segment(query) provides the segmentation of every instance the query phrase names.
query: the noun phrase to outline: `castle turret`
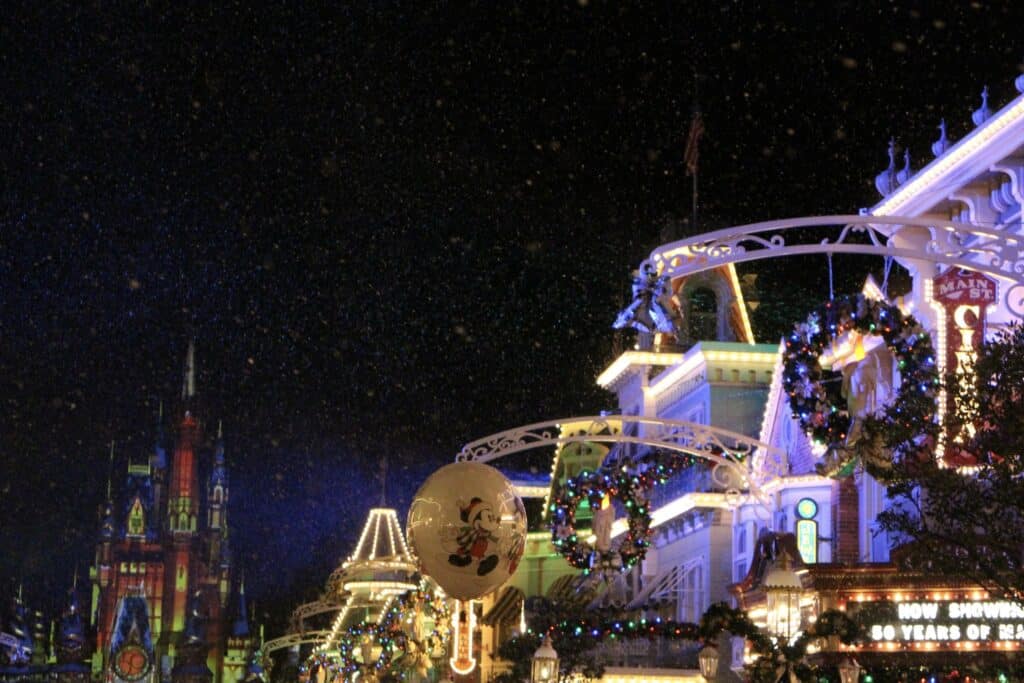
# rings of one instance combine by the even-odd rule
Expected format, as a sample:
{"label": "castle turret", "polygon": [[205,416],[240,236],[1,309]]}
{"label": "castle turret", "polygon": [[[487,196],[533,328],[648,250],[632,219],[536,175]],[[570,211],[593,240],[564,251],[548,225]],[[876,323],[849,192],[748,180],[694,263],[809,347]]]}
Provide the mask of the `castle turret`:
{"label": "castle turret", "polygon": [[219,423],[213,465],[211,469],[208,485],[208,507],[207,524],[209,532],[209,564],[211,568],[219,567],[222,563],[221,551],[223,546],[227,531],[228,477],[225,459],[225,453],[222,423]]}
{"label": "castle turret", "polygon": [[200,611],[201,599],[200,593],[196,591],[189,600],[189,612],[178,653],[177,661],[172,671],[172,683],[208,683],[213,680],[213,673],[209,668],[206,662],[206,655],[209,648],[206,641],[205,626],[205,620]]}
{"label": "castle turret", "polygon": [[227,640],[224,663],[224,675],[223,679],[225,683],[235,683],[246,678],[248,666],[251,662],[251,657],[256,647],[256,642],[249,624],[248,608],[245,590],[244,576],[240,579],[235,601],[235,608],[230,633]]}
{"label": "castle turret", "polygon": [[82,617],[77,588],[77,571],[75,580],[69,593],[67,602],[60,620],[56,635],[55,650],[57,664],[52,670],[57,683],[88,683],[90,675],[90,667],[85,661],[88,654],[86,644],[86,634],[84,621]]}

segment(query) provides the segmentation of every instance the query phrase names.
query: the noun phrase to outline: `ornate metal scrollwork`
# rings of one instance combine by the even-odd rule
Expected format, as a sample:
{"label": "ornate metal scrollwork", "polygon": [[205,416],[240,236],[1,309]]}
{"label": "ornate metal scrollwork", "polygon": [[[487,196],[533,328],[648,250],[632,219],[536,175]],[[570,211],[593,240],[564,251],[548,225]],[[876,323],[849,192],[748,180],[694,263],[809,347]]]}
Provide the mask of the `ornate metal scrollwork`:
{"label": "ornate metal scrollwork", "polygon": [[[929,262],[973,270],[1019,285],[1024,285],[1024,238],[998,226],[993,228],[962,221],[939,222],[919,218],[878,216],[834,215],[794,218],[738,226],[696,236],[659,247],[642,265],[672,278],[690,275],[724,265],[760,259],[809,254],[832,253],[859,254]],[[908,247],[897,239],[900,228],[927,228],[930,237],[922,244]],[[1015,305],[1007,298],[1006,305],[1018,315],[1020,301]],[[829,230],[828,236],[821,238],[813,233]]]}
{"label": "ornate metal scrollwork", "polygon": [[[547,446],[560,446],[570,443],[589,442],[643,445],[686,453],[710,462],[712,482],[738,504],[744,499],[744,490],[762,502],[767,502],[760,489],[764,482],[777,475],[777,470],[756,473],[752,467],[755,462],[785,462],[785,455],[780,449],[738,433],[703,424],[641,416],[616,415],[570,418],[526,425],[488,436],[466,444],[456,456],[456,461],[486,462],[521,451]],[[564,433],[558,425],[586,423],[586,428],[576,430],[571,434]],[[763,457],[754,457],[756,453],[763,453]]]}

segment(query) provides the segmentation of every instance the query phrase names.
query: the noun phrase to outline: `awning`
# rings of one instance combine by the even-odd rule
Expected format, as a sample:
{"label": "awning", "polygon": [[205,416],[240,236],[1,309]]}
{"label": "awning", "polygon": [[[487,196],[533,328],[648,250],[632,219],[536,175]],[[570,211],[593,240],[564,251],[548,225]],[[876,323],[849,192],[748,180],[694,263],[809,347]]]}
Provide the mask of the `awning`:
{"label": "awning", "polygon": [[548,589],[546,597],[550,600],[565,603],[573,603],[582,604],[590,600],[593,596],[593,590],[581,585],[581,576],[574,574],[569,574],[560,577],[554,581]]}
{"label": "awning", "polygon": [[525,597],[524,593],[518,587],[508,586],[482,618],[482,624],[489,626],[493,626],[497,624],[518,621]]}

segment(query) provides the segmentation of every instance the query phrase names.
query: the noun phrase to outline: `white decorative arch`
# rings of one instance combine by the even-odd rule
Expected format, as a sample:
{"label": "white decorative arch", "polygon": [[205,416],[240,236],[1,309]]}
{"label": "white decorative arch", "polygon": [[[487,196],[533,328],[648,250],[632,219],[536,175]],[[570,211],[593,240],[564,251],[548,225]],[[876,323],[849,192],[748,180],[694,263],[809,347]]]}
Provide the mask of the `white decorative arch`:
{"label": "white decorative arch", "polygon": [[[612,415],[567,418],[530,424],[490,435],[466,444],[456,456],[455,461],[472,461],[484,463],[515,453],[536,448],[586,442],[642,445],[685,453],[707,461],[712,465],[712,481],[725,490],[730,500],[739,505],[743,500],[744,490],[760,502],[768,505],[769,499],[760,491],[765,482],[782,474],[787,457],[781,449],[739,433],[704,424],[643,416]],[[566,435],[559,426],[565,423],[586,424],[585,428]]]}
{"label": "white decorative arch", "polygon": [[1012,284],[1005,291],[1005,303],[1012,314],[1024,317],[1024,236],[1011,231],[1009,226],[983,226],[962,221],[950,221],[913,217],[861,215],[831,215],[783,219],[736,226],[695,236],[661,246],[644,262],[660,273],[673,278],[691,275],[724,265],[770,258],[810,254],[853,254],[887,256],[909,262],[920,261],[959,267],[983,273]]}
{"label": "white decorative arch", "polygon": [[318,645],[324,643],[331,634],[331,631],[321,630],[302,632],[289,634],[264,642],[262,649],[265,654],[278,650],[289,648],[305,644],[311,644]]}

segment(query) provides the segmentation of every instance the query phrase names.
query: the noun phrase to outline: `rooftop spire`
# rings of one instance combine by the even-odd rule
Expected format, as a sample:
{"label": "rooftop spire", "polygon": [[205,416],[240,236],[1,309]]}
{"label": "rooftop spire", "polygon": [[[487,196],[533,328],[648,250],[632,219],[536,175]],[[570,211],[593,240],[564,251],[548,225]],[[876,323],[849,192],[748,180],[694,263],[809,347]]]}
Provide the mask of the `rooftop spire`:
{"label": "rooftop spire", "polygon": [[946,123],[943,117],[940,122],[938,128],[940,132],[940,138],[932,144],[931,149],[936,158],[942,156],[950,146],[950,143],[947,137],[947,132]]}
{"label": "rooftop spire", "polygon": [[195,341],[193,337],[189,343],[185,362],[182,392],[182,401],[186,402],[195,397],[196,392],[195,387]]}
{"label": "rooftop spire", "polygon": [[913,174],[913,171],[911,167],[911,160],[909,148],[904,149],[904,167],[897,173],[896,178],[897,184],[901,185],[907,182]]}
{"label": "rooftop spire", "polygon": [[110,449],[108,471],[107,491],[106,498],[108,502],[112,500],[112,485],[113,467],[115,451],[115,442],[113,439],[110,444]]}
{"label": "rooftop spire", "polygon": [[232,635],[235,637],[246,637],[250,635],[250,630],[248,620],[248,614],[245,590],[245,581],[244,572],[241,572],[238,592],[237,613],[232,628]]}
{"label": "rooftop spire", "polygon": [[883,197],[886,197],[896,189],[897,185],[896,181],[895,158],[895,141],[892,137],[888,144],[888,151],[889,163],[888,167],[876,176],[875,182],[876,188]]}
{"label": "rooftop spire", "polygon": [[982,101],[980,107],[972,113],[972,120],[976,126],[982,125],[992,115],[992,111],[989,106],[988,103],[989,94],[987,84],[983,89],[981,96]]}

